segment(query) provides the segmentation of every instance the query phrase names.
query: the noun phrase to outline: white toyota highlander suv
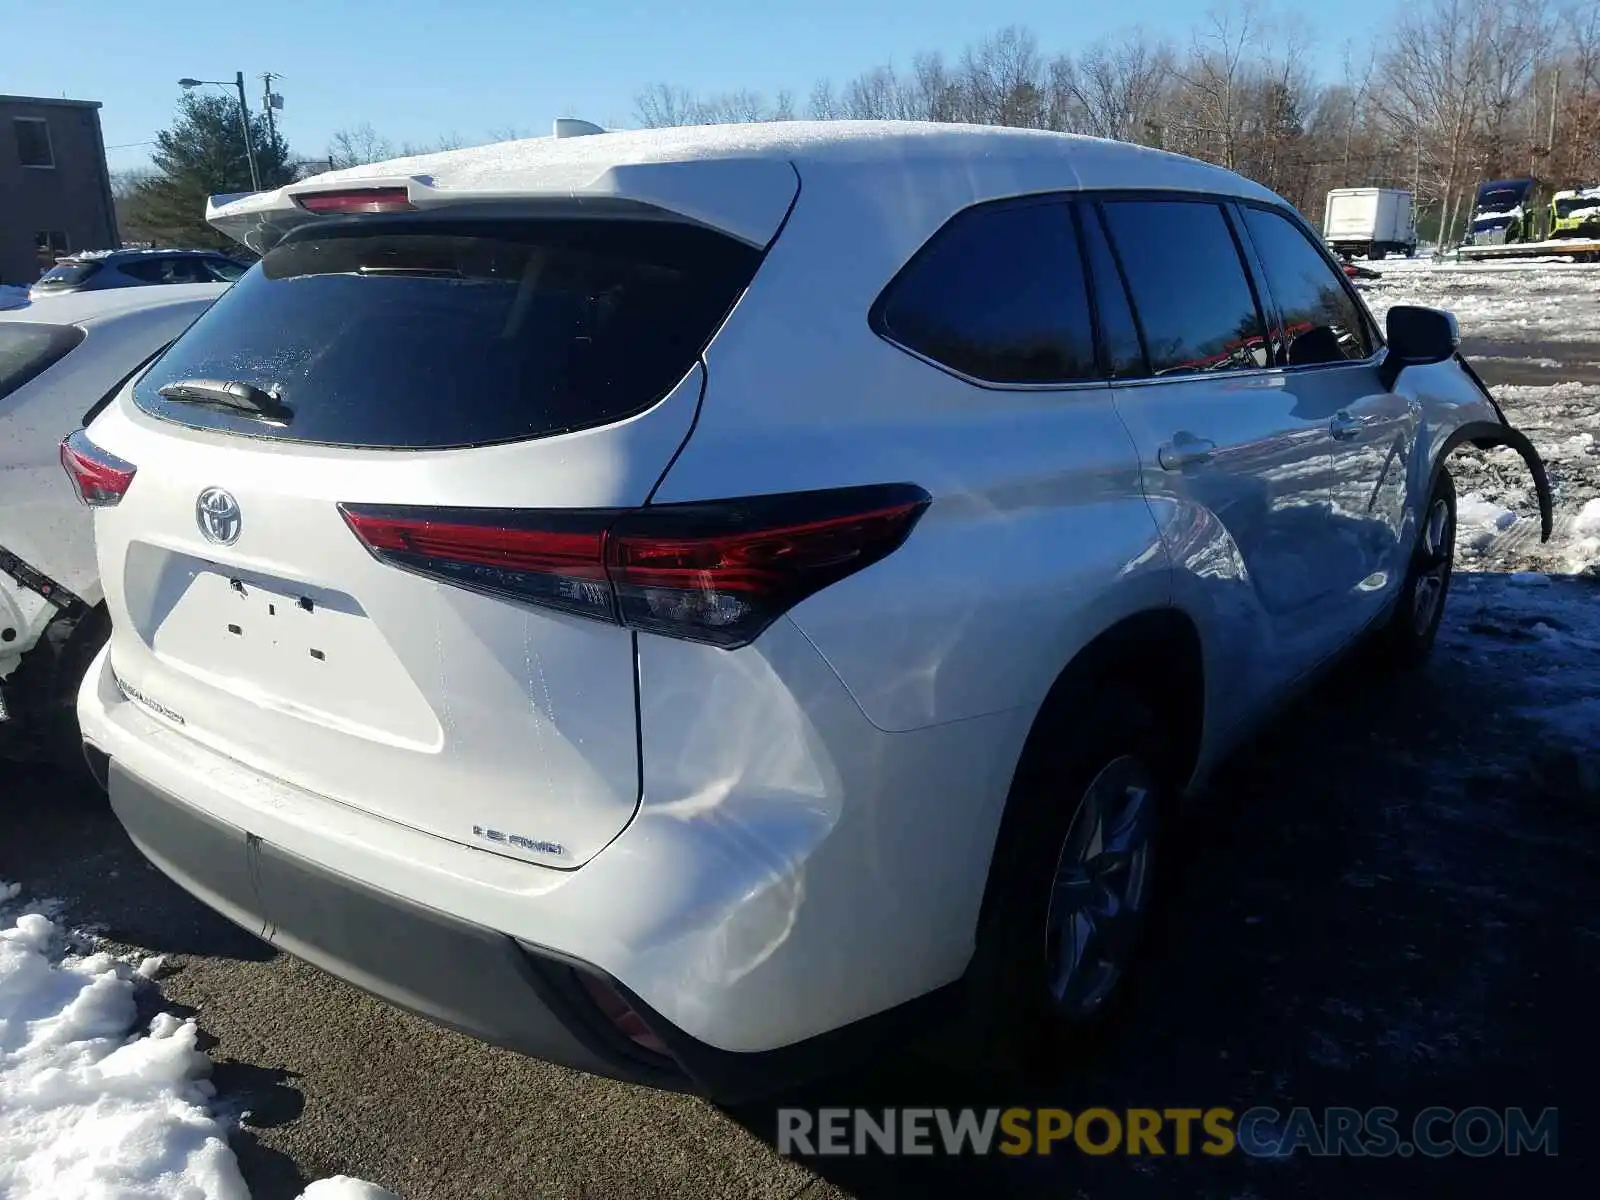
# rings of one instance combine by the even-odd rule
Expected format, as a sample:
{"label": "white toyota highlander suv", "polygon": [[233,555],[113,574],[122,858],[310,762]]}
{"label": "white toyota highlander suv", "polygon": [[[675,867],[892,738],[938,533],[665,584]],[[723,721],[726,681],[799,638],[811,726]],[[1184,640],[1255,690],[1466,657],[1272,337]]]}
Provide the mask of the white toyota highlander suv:
{"label": "white toyota highlander suv", "polygon": [[1393,661],[1417,661],[1433,642],[1451,572],[1455,502],[1444,456],[1461,441],[1518,447],[1550,503],[1540,462],[1457,354],[1455,321],[1433,309],[1394,309],[1385,340],[1312,229],[1276,195],[1225,170],[1135,146],[1015,129],[843,123],[649,131],[538,139],[359,167],[211,206],[210,220],[264,258],[62,452],[95,521],[112,637],[82,684],[81,729],[117,814],[143,852],[183,887],[265,939],[401,1005],[499,1044],[596,1072],[733,1099],[786,1085],[921,1019],[959,1012],[994,1048],[1040,1048],[1094,1020],[1126,972],[1163,862],[1160,834],[1176,801],[1296,685],[1363,640]]}

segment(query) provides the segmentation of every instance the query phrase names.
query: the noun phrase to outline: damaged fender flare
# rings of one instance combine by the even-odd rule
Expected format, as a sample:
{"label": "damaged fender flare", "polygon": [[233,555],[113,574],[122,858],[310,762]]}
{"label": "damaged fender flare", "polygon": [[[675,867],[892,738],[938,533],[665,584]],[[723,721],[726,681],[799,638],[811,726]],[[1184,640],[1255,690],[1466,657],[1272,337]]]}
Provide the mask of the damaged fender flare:
{"label": "damaged fender flare", "polygon": [[1481,421],[1466,423],[1454,431],[1445,442],[1435,461],[1432,477],[1435,481],[1449,454],[1463,444],[1470,443],[1481,450],[1506,445],[1516,451],[1529,468],[1538,496],[1541,520],[1541,542],[1549,542],[1553,528],[1553,499],[1545,464],[1527,437],[1509,424]]}

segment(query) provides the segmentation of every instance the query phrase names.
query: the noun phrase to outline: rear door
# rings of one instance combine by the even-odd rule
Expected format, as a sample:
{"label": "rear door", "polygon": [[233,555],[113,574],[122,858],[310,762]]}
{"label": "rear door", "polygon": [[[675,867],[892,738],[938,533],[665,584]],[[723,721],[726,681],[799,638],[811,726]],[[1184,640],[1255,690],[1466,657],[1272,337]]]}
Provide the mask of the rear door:
{"label": "rear door", "polygon": [[[624,827],[638,802],[635,654],[629,631],[583,615],[594,532],[576,518],[569,534],[548,511],[642,505],[691,428],[703,383],[700,353],[754,273],[761,251],[706,228],[667,220],[492,218],[410,213],[335,217],[299,227],[263,257],[88,433],[93,442],[137,468],[122,502],[100,512],[96,533],[114,626],[110,661],[127,694],[185,735],[307,791],[455,840],[552,866],[578,866]],[[537,553],[512,547],[503,530],[526,510],[542,510],[548,535]],[[567,560],[576,564],[537,608],[505,598]],[[222,386],[253,399],[251,412],[217,397]],[[450,560],[425,572],[409,568],[435,551]]]}
{"label": "rear door", "polygon": [[1272,364],[1265,318],[1226,205],[1204,198],[1108,198],[1098,204],[1144,343],[1145,368],[1117,381],[1117,405],[1140,451],[1146,489],[1176,566],[1204,581],[1208,605],[1238,638],[1230,664],[1244,693],[1261,694],[1304,670],[1330,650],[1327,624],[1336,589],[1327,561],[1331,452],[1326,417],[1307,412]]}
{"label": "rear door", "polygon": [[1331,446],[1331,507],[1325,565],[1339,600],[1329,615],[1349,639],[1379,614],[1405,573],[1403,542],[1409,464],[1417,429],[1417,414],[1411,402],[1382,385],[1378,366],[1376,333],[1345,277],[1300,226],[1284,212],[1247,205],[1240,210],[1271,302],[1275,344],[1283,361],[1283,386],[1304,419],[1326,422]]}

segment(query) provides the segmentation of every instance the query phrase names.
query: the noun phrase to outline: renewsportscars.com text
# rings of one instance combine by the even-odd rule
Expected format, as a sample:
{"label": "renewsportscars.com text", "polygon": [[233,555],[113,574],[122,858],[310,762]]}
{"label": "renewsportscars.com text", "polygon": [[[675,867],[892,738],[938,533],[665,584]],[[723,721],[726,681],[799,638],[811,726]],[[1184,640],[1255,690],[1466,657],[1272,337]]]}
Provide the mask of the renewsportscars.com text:
{"label": "renewsportscars.com text", "polygon": [[1264,1106],[1238,1111],[1228,1108],[1087,1108],[1076,1112],[1055,1108],[778,1109],[777,1148],[784,1155],[1047,1155],[1060,1152],[1093,1155],[1248,1155],[1254,1157],[1475,1157],[1558,1154],[1557,1109],[1428,1107],[1406,1118],[1395,1108],[1297,1107],[1286,1111]]}

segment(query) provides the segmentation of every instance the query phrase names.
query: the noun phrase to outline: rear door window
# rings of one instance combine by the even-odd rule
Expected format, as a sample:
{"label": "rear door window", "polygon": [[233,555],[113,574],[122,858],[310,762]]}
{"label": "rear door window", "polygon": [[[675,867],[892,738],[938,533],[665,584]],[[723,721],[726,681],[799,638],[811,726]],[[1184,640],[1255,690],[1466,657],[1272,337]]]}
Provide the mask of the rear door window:
{"label": "rear door window", "polygon": [[1287,349],[1285,366],[1300,366],[1364,360],[1374,352],[1366,321],[1342,277],[1300,228],[1279,213],[1247,206],[1244,211],[1246,226],[1258,255],[1269,292],[1283,322],[1283,338]]}
{"label": "rear door window", "polygon": [[1144,336],[1152,373],[1158,376],[1248,369],[1268,366],[1269,352],[1263,319],[1227,218],[1219,204],[1197,200],[1117,200],[1102,204],[1107,227],[1125,273]]}
{"label": "rear door window", "polygon": [[979,206],[958,215],[942,228],[891,283],[874,309],[874,326],[891,341],[976,380],[1003,384],[1049,384],[1097,379],[1093,332],[1083,268],[1070,210],[1065,203],[1051,201]]}
{"label": "rear door window", "polygon": [[14,322],[0,322],[0,402],[68,354],[85,339],[84,331],[75,326]]}
{"label": "rear door window", "polygon": [[[443,220],[434,216],[336,218],[295,229],[211,307],[134,387],[134,400],[144,411],[195,427],[319,444],[384,448],[444,448],[515,441],[606,424],[644,410],[668,393],[692,366],[759,265],[760,251],[704,228],[663,221],[589,220]],[[222,408],[174,401],[160,395],[162,386],[186,380],[242,382],[272,393],[289,413],[288,423],[274,426]]]}

